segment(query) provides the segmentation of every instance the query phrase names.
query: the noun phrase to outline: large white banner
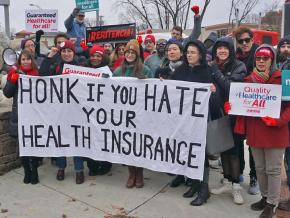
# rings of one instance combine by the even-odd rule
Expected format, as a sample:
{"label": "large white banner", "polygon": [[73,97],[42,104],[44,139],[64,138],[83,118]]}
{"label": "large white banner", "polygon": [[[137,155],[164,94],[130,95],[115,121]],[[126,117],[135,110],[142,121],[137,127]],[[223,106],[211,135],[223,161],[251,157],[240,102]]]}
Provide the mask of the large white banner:
{"label": "large white banner", "polygon": [[37,10],[25,10],[25,22],[26,30],[32,32],[36,32],[36,31],[41,29],[45,32],[57,32],[58,30],[58,10],[52,9],[47,9],[39,10],[41,9]]}
{"label": "large white banner", "polygon": [[18,128],[20,151],[20,156],[79,156],[88,157],[93,159],[144,167],[152,170],[185,175],[191,178],[202,179],[205,154],[206,135],[209,97],[210,93],[210,84],[203,84],[178,81],[161,81],[157,79],[113,78],[101,78],[97,79],[78,75],[64,75],[52,77],[32,77],[21,75],[18,86],[19,90],[18,104],[19,124]]}
{"label": "large white banner", "polygon": [[282,90],[281,85],[262,84],[252,83],[231,83],[229,101],[231,104],[231,109],[229,114],[249,116],[258,117],[262,117],[269,116],[275,118],[280,118],[281,102],[281,96]]}

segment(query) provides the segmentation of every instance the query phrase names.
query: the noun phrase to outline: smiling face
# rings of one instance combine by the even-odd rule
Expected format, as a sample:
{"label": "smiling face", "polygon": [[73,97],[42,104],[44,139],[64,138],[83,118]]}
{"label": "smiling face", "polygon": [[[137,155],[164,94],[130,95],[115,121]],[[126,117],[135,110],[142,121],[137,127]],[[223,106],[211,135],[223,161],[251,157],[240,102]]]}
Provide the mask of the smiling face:
{"label": "smiling face", "polygon": [[125,54],[125,58],[128,63],[132,63],[136,61],[137,57],[137,55],[135,51],[130,49],[131,50],[126,51]]}
{"label": "smiling face", "polygon": [[96,67],[100,65],[102,61],[103,56],[99,53],[95,52],[97,53],[95,53],[90,56],[90,61],[92,65],[92,66]]}
{"label": "smiling face", "polygon": [[218,47],[216,52],[217,52],[216,56],[221,60],[224,61],[228,59],[229,57],[229,49],[225,46],[221,46],[219,47]]}
{"label": "smiling face", "polygon": [[35,54],[35,43],[31,40],[27,40],[25,43],[24,48],[31,52],[33,54]]}
{"label": "smiling face", "polygon": [[63,61],[67,63],[72,62],[74,57],[74,53],[71,49],[67,48],[63,49],[61,51],[61,57]]}
{"label": "smiling face", "polygon": [[182,55],[182,53],[178,45],[174,44],[171,44],[168,46],[167,53],[169,61],[176,61],[180,60],[180,59]]}
{"label": "smiling face", "polygon": [[21,56],[20,62],[21,66],[25,69],[27,69],[31,68],[32,64],[32,62],[31,58],[24,54]]}

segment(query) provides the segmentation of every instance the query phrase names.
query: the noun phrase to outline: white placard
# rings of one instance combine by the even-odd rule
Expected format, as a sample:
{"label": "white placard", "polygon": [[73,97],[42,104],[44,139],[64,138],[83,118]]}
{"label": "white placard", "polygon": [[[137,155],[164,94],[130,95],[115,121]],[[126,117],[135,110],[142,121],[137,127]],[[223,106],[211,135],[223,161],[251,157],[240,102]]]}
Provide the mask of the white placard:
{"label": "white placard", "polygon": [[21,75],[19,81],[18,115],[19,123],[18,127],[20,151],[20,156],[79,156],[88,157],[93,159],[143,167],[157,171],[175,173],[202,180],[205,154],[206,135],[209,97],[210,93],[210,84],[205,84],[176,81],[161,81],[157,79],[107,78],[95,79],[87,76],[73,75],[66,75],[51,77],[32,77]]}
{"label": "white placard", "polygon": [[274,118],[280,118],[281,102],[281,85],[266,84],[248,83],[231,83],[229,101],[231,104],[231,109],[229,114],[238,115],[250,116],[255,117],[263,117],[268,116]]}
{"label": "white placard", "polygon": [[107,66],[102,67],[98,68],[91,68],[78,66],[66,64],[64,64],[63,70],[62,74],[73,74],[89,76],[96,77],[102,77],[102,74],[106,74],[110,76],[111,78],[112,74],[112,73],[109,67]]}
{"label": "white placard", "polygon": [[26,31],[32,32],[36,32],[36,31],[41,29],[45,32],[58,32],[58,10],[54,9],[46,9],[42,10],[25,10],[25,21]]}

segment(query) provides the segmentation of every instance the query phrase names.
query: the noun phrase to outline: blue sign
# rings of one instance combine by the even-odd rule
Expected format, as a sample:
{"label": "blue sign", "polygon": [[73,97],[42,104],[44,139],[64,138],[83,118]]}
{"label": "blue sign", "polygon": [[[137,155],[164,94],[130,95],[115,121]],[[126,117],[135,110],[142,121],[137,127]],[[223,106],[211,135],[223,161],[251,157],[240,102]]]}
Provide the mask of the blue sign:
{"label": "blue sign", "polygon": [[93,11],[99,10],[99,0],[76,0],[76,7],[82,8],[81,9],[81,11],[86,11],[84,12]]}
{"label": "blue sign", "polygon": [[286,101],[290,101],[290,70],[283,70],[282,73],[282,100]]}

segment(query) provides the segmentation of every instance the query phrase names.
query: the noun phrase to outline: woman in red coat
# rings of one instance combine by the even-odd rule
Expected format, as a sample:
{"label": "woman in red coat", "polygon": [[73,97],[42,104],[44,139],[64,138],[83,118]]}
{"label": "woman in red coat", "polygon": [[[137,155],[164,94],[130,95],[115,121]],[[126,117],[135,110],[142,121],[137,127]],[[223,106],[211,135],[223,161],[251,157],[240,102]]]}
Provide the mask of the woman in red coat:
{"label": "woman in red coat", "polygon": [[[275,210],[279,202],[280,197],[281,177],[281,169],[283,157],[285,149],[289,144],[289,136],[288,123],[290,120],[290,104],[282,102],[280,118],[276,119],[269,117],[240,117],[237,121],[235,131],[238,133],[246,135],[247,143],[252,148],[253,156],[255,161],[258,180],[262,197],[260,201],[251,205],[251,209],[258,211],[263,211],[259,218],[271,218],[275,216]],[[255,67],[252,73],[245,78],[245,82],[252,83],[275,84],[281,84],[281,72],[277,69],[276,62],[275,63],[276,57],[274,49],[268,45],[262,45],[256,50],[255,57]]]}

